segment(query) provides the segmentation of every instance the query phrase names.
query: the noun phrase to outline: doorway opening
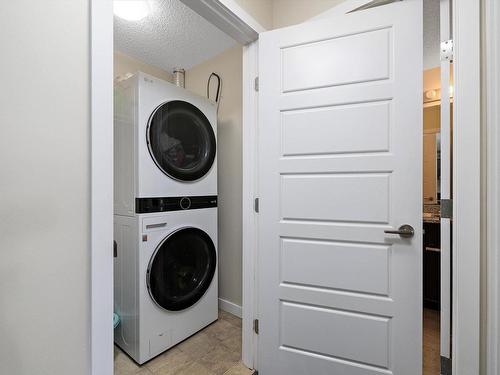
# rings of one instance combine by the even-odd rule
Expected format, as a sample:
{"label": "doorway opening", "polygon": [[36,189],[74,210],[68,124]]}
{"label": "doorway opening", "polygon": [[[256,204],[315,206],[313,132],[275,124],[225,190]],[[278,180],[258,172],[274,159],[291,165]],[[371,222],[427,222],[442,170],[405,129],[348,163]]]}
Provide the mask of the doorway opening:
{"label": "doorway opening", "polygon": [[447,54],[451,41],[450,4],[446,1],[425,1],[424,6],[424,48],[423,97],[423,229],[423,271],[422,279],[423,303],[423,375],[431,375],[451,373],[451,317],[452,295],[451,291],[452,279],[452,214],[451,210],[452,186],[453,92],[452,57]]}
{"label": "doorway opening", "polygon": [[147,374],[250,374],[254,372],[242,363],[241,243],[237,240],[241,230],[241,111],[243,48],[240,41],[234,39],[179,0],[133,2],[115,0],[114,33],[114,312],[117,317],[117,325],[114,329],[114,375]]}
{"label": "doorway opening", "polygon": [[[457,115],[457,119],[460,119],[460,116]],[[457,155],[459,154],[458,152]],[[458,187],[458,182],[457,185]],[[460,82],[461,82],[461,81],[460,80]],[[457,141],[457,143],[458,143],[458,142]]]}
{"label": "doorway opening", "polygon": [[[442,302],[447,299],[446,305],[451,306],[451,295],[448,288],[442,294],[442,284],[450,285],[451,266],[446,257],[442,259],[442,250],[444,246],[451,250],[451,234],[447,241],[442,241],[442,220],[450,220],[441,216],[441,184],[450,182],[447,178],[445,183],[441,178],[441,146],[442,142],[441,133],[441,98],[432,99],[441,89],[440,78],[442,70],[438,67],[424,70],[423,136],[423,290],[423,335],[424,375],[439,374],[441,370],[441,321],[452,318],[443,316],[441,310]],[[453,105],[451,100],[450,109],[451,114]],[[450,134],[452,130],[452,124],[450,120]],[[449,271],[441,272],[447,267]],[[447,225],[452,226],[451,220]],[[441,279],[448,276],[448,280]],[[446,347],[449,343],[444,343]]]}

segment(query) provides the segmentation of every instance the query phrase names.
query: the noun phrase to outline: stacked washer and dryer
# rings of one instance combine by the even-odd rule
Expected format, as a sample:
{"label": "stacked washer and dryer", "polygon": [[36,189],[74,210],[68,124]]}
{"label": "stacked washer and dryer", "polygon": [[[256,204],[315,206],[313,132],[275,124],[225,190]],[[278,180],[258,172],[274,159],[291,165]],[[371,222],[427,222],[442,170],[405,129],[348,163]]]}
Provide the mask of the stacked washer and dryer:
{"label": "stacked washer and dryer", "polygon": [[176,86],[141,72],[115,85],[114,152],[114,236],[115,240],[114,267],[114,307],[122,322],[115,330],[115,342],[138,363],[142,364],[190,336],[217,319],[218,315],[217,250],[217,213],[216,104]]}

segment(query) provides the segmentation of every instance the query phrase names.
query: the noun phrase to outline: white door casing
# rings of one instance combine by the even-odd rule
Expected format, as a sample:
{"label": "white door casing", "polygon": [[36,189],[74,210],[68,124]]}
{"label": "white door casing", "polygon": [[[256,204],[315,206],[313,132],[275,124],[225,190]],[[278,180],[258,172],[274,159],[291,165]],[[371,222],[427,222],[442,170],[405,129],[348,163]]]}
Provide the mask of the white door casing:
{"label": "white door casing", "polygon": [[[259,188],[260,198],[258,275],[259,335],[258,371],[263,375],[298,374],[330,375],[401,374],[408,375],[421,374],[422,298],[422,1],[406,0],[394,4],[259,34]],[[383,231],[396,229],[403,224],[414,226],[415,236],[409,240]]]}

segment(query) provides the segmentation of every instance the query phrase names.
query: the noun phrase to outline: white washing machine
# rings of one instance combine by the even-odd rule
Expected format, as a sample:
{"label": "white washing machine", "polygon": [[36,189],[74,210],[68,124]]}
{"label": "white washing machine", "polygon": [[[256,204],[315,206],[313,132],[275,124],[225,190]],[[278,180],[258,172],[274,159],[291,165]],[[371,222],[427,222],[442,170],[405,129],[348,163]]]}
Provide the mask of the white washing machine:
{"label": "white washing machine", "polygon": [[115,215],[114,231],[115,241],[114,276],[114,307],[121,319],[120,325],[115,329],[115,342],[139,364],[143,363],[182,341],[217,319],[218,315],[217,283],[217,207],[201,209],[191,209],[158,214],[137,215],[133,217],[127,216]]}
{"label": "white washing machine", "polygon": [[[115,214],[132,216],[136,213],[152,212],[151,205],[156,204],[154,212],[168,211],[162,201],[156,198],[187,197],[204,197],[217,195],[217,179],[216,138],[217,122],[216,103],[167,82],[141,72],[115,84],[114,121],[114,186]],[[146,200],[155,198],[155,202]]]}

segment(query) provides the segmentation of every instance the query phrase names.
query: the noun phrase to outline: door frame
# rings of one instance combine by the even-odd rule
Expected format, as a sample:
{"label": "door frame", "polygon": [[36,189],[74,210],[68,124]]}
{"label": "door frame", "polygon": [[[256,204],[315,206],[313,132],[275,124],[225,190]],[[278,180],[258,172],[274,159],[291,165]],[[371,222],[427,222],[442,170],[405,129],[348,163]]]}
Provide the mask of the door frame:
{"label": "door frame", "polygon": [[498,230],[500,223],[500,131],[500,109],[498,105],[500,98],[500,5],[497,0],[485,0],[483,11],[483,29],[485,37],[482,46],[485,51],[483,67],[484,73],[482,79],[482,95],[485,99],[482,104],[482,108],[484,115],[483,137],[482,141],[483,151],[482,155],[486,161],[486,167],[482,170],[488,178],[482,178],[483,188],[483,209],[482,219],[487,223],[482,232],[485,248],[482,261],[483,273],[487,274],[482,278],[483,286],[487,291],[481,295],[487,301],[482,303],[482,343],[481,373],[488,375],[497,375],[500,370],[500,288],[500,237]]}
{"label": "door frame", "polygon": [[[453,319],[452,356],[452,373],[462,375],[479,373],[481,365],[480,318],[481,288],[480,275],[485,269],[481,267],[481,177],[481,133],[480,70],[481,10],[479,2],[451,1],[454,10],[452,18],[455,48],[454,57],[454,104],[453,113],[454,117],[453,150],[455,157],[453,173],[454,199],[453,219],[455,223],[453,238],[453,251],[456,255],[453,264],[453,296],[452,313]],[[246,366],[258,368],[257,348],[258,336],[252,332],[252,319],[258,316],[256,277],[257,239],[257,216],[254,210],[254,199],[258,197],[257,184],[258,172],[252,164],[257,161],[258,123],[258,109],[254,96],[245,94],[244,88],[243,108],[253,108],[253,112],[244,110],[243,121],[243,163],[244,185],[248,191],[243,196],[243,240],[244,244],[243,253],[244,270],[243,277],[243,299],[248,302],[245,307],[251,319],[243,322],[243,335],[248,338],[243,340],[243,359]],[[342,14],[367,2],[367,0],[348,0],[312,19],[320,19]],[[253,66],[257,52],[257,46],[244,52],[244,65]],[[488,343],[491,352],[500,355],[498,337],[490,333]],[[243,80],[252,83],[258,73],[257,66],[243,71]],[[500,271],[500,255],[492,243],[490,250],[497,261],[496,269]],[[488,217],[495,216],[500,223],[500,203],[494,210],[490,210]],[[495,128],[496,142],[489,148],[494,152],[500,144],[499,133]],[[490,23],[490,38],[500,39],[493,33],[494,21],[500,21],[500,16]],[[497,306],[490,306],[490,316],[498,314]],[[485,0],[490,2],[488,10],[498,9],[493,0]],[[496,332],[500,332],[500,317],[496,317]],[[490,354],[484,363],[497,362]],[[495,170],[498,182],[497,190],[500,190],[500,174]],[[496,291],[500,290],[500,280],[495,280]],[[490,129],[498,124],[491,118]],[[498,63],[498,50],[495,55]],[[496,66],[491,62],[490,69]],[[500,239],[495,243],[500,244]]]}
{"label": "door frame", "polygon": [[91,168],[91,200],[90,209],[91,213],[90,284],[90,331],[89,335],[90,349],[90,370],[92,375],[113,374],[113,329],[112,325],[113,309],[113,152],[113,11],[112,0],[90,0],[90,73],[91,77],[90,98],[91,139],[90,140],[91,156],[90,164]]}
{"label": "door frame", "polygon": [[[90,0],[90,58],[91,86],[89,94],[91,101],[90,109],[91,189],[90,273],[89,278],[90,301],[89,314],[89,365],[91,375],[113,375],[113,330],[112,326],[113,306],[113,257],[112,253],[113,239],[113,10],[112,0]],[[252,43],[244,48],[243,63],[247,73],[257,68],[258,56],[255,47],[259,33],[267,30],[233,0],[179,0],[241,43]],[[253,300],[244,292],[243,306],[244,336],[248,339],[253,318]],[[248,107],[248,99],[253,95],[245,95],[244,132],[253,130],[247,124],[253,124],[252,116],[256,113],[257,96],[253,94],[255,100]],[[243,354],[247,365],[251,366],[248,355],[253,353],[252,347],[245,340]],[[244,92],[252,94],[253,86],[253,77],[250,84],[243,78]],[[255,239],[245,234],[244,239],[252,238],[245,247],[247,255]],[[252,152],[252,147],[244,147],[244,160],[250,160],[245,155]],[[244,180],[253,179],[256,173],[244,173]],[[244,204],[243,222],[247,223],[247,209]],[[243,193],[254,195],[253,189]],[[245,266],[245,277],[249,277],[248,270]],[[248,135],[244,135],[242,139],[249,140]],[[252,135],[249,139],[257,139]]]}
{"label": "door frame", "polygon": [[453,138],[453,172],[452,177],[453,185],[452,284],[452,372],[457,375],[479,374],[480,366],[480,298],[481,293],[480,282],[481,269],[480,265],[481,233],[481,149],[480,52],[481,36],[480,32],[481,16],[480,1],[452,0],[452,35],[454,42],[453,71],[454,75]]}
{"label": "door frame", "polygon": [[[480,359],[480,250],[481,189],[481,134],[479,125],[481,120],[480,83],[480,29],[481,11],[479,2],[453,0],[453,26],[455,46],[454,66],[455,92],[454,120],[458,131],[453,131],[455,164],[453,177],[455,190],[454,218],[455,224],[454,241],[454,268],[453,288],[454,292],[453,315],[453,374],[466,374],[479,373]],[[113,331],[111,323],[113,308],[113,260],[112,255],[113,223],[113,54],[113,19],[112,0],[90,0],[91,17],[90,21],[91,113],[91,186],[90,311],[89,334],[91,375],[113,374]],[[258,195],[256,189],[258,172],[256,168],[258,135],[257,130],[258,119],[257,94],[254,90],[254,79],[258,74],[258,43],[254,42],[244,47],[243,58],[243,296],[243,362],[250,367],[257,367],[256,351],[258,336],[253,333],[253,320],[258,314],[255,283],[257,247],[257,216],[254,210],[254,200]],[[500,220],[500,204],[497,195],[500,188],[500,175],[498,171],[498,148],[500,144],[500,133],[496,128],[500,116],[497,109],[490,105],[487,112],[488,144],[488,182],[486,195],[490,198],[486,225],[492,230]],[[498,335],[500,328],[498,313],[500,282],[496,274],[489,273],[488,284],[487,326],[490,333],[485,343],[489,354],[483,362],[490,375],[496,373],[499,352]],[[222,5],[228,12],[220,12],[210,22],[217,24],[217,19],[226,22],[236,15],[241,21],[241,31],[248,33],[248,28],[261,32],[265,30],[232,0],[210,0],[212,4]],[[498,42],[499,7],[494,0],[486,0],[487,48]],[[499,98],[498,48],[492,48],[487,56],[488,60],[487,72],[494,75],[495,82],[488,84],[488,103],[496,103]],[[489,272],[500,270],[499,239],[490,229],[488,239]],[[339,14],[360,5],[368,0],[347,0],[320,17]]]}

